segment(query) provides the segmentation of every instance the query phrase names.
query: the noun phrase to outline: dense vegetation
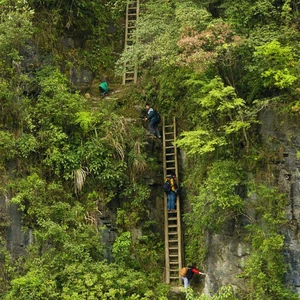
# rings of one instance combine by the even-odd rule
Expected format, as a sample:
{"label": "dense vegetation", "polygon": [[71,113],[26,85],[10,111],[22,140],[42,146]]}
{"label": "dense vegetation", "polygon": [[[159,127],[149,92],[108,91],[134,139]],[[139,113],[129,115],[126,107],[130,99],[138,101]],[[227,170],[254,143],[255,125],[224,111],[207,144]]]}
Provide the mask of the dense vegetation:
{"label": "dense vegetation", "polygon": [[[187,155],[186,167],[182,170],[184,198],[192,205],[184,217],[186,228],[186,261],[196,261],[204,266],[206,255],[205,234],[220,233],[227,222],[239,222],[241,216],[246,216],[248,221],[241,229],[240,238],[249,245],[250,254],[239,277],[243,279],[245,288],[237,291],[225,285],[212,297],[190,294],[190,299],[294,299],[298,298],[284,286],[283,237],[281,229],[286,223],[284,212],[288,197],[279,190],[269,162],[277,159],[280,153],[274,143],[261,147],[259,114],[264,108],[299,116],[299,2],[290,0],[258,0],[148,1],[142,3],[135,44],[122,53],[124,6],[127,1],[68,1],[48,0],[13,1],[1,0],[0,5],[0,102],[0,162],[1,194],[6,203],[17,204],[23,213],[24,231],[33,231],[34,241],[27,249],[26,254],[16,259],[5,248],[6,227],[10,221],[3,206],[1,210],[1,273],[0,288],[3,299],[166,299],[168,287],[163,284],[163,245],[154,221],[150,217],[151,203],[149,186],[144,179],[149,172],[159,172],[153,154],[146,153],[146,143],[138,112],[132,109],[148,100],[165,115],[176,114],[181,134],[177,144]],[[97,83],[104,74],[117,84],[124,61],[138,58],[139,65],[139,84],[126,89],[116,98],[98,100]],[[113,261],[105,261],[102,230],[99,226],[100,208],[107,205],[117,207],[116,222],[118,236],[113,246]],[[91,77],[88,87],[80,85],[77,76],[80,70],[88,70]],[[138,228],[143,233],[137,237],[133,231]],[[83,97],[87,90],[92,97]]]}

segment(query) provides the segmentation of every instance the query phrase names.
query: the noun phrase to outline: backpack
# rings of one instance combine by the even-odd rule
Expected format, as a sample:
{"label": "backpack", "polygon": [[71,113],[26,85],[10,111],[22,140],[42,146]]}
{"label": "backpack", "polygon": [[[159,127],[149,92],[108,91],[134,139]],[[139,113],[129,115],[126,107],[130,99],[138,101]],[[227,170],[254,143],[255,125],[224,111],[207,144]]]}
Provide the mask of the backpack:
{"label": "backpack", "polygon": [[183,277],[185,277],[189,269],[188,267],[184,267],[179,271],[179,275]]}
{"label": "backpack", "polygon": [[191,280],[194,274],[192,270],[192,267],[188,267],[188,269],[186,273],[186,274],[185,278],[186,276],[188,280]]}
{"label": "backpack", "polygon": [[170,192],[171,191],[171,187],[170,178],[167,178],[163,186],[164,192]]}
{"label": "backpack", "polygon": [[160,114],[155,110],[154,109],[155,112],[156,124],[159,124],[161,120]]}

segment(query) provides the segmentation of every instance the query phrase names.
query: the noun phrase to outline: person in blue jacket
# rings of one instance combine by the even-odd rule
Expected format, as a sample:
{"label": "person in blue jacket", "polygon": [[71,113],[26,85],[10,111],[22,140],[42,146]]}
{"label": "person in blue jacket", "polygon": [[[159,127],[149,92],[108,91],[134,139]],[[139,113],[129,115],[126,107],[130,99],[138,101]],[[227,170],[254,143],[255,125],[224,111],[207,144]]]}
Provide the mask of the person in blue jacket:
{"label": "person in blue jacket", "polygon": [[158,126],[158,125],[160,121],[160,116],[157,111],[150,107],[150,106],[147,102],[145,106],[147,110],[147,115],[144,119],[149,121],[149,123],[148,127],[150,135],[155,135],[156,133],[156,137],[161,138],[160,132]]}
{"label": "person in blue jacket", "polygon": [[99,85],[99,91],[101,96],[104,96],[108,94],[109,89],[107,81],[102,81]]}

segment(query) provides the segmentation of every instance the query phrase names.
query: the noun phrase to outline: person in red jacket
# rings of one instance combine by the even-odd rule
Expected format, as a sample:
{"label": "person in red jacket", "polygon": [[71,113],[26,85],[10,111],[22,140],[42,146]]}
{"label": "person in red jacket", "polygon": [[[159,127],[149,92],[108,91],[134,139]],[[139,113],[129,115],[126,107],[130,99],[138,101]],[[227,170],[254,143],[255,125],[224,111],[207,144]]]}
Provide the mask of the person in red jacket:
{"label": "person in red jacket", "polygon": [[189,265],[185,276],[181,276],[182,282],[183,280],[184,288],[186,289],[190,286],[190,282],[194,275],[195,274],[207,275],[205,273],[201,272],[200,271],[196,269],[196,265],[194,264],[190,266]]}

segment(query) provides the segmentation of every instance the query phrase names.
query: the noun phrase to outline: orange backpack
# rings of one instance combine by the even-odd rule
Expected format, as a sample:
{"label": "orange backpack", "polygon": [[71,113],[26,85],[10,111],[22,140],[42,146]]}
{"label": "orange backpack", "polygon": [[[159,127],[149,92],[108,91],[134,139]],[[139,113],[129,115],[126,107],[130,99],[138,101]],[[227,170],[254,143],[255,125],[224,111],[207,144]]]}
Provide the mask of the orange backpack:
{"label": "orange backpack", "polygon": [[185,277],[189,268],[188,267],[184,267],[179,271],[179,275],[183,277]]}

